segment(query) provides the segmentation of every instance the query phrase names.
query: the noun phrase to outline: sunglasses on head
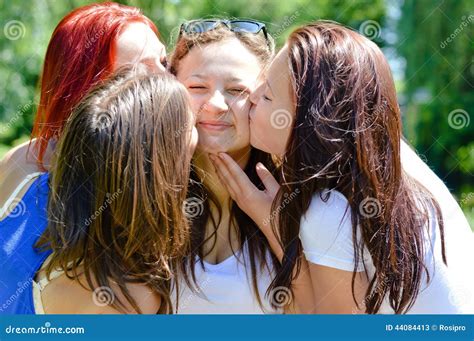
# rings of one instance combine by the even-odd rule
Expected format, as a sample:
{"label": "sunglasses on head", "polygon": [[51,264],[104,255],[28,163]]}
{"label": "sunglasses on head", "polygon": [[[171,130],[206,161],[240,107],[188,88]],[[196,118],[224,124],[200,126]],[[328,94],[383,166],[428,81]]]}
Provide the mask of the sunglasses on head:
{"label": "sunglasses on head", "polygon": [[238,33],[250,33],[257,34],[262,31],[267,42],[269,40],[268,35],[265,24],[256,21],[250,20],[246,20],[242,19],[230,20],[210,19],[208,20],[195,20],[187,22],[182,24],[180,28],[180,35],[184,32],[188,34],[198,34],[208,32],[216,29],[219,25],[223,25],[233,32]]}

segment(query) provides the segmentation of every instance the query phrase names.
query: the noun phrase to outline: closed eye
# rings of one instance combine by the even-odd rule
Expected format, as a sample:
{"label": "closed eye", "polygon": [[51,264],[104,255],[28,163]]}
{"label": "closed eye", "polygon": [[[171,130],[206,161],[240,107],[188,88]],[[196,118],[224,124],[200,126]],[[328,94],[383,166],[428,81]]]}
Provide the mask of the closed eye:
{"label": "closed eye", "polygon": [[230,92],[229,93],[235,96],[238,96],[243,94],[247,94],[249,93],[248,89],[244,88],[232,88],[226,91]]}
{"label": "closed eye", "polygon": [[190,85],[192,86],[188,86],[188,90],[190,93],[199,94],[203,94],[207,93],[208,89],[206,86],[202,85]]}

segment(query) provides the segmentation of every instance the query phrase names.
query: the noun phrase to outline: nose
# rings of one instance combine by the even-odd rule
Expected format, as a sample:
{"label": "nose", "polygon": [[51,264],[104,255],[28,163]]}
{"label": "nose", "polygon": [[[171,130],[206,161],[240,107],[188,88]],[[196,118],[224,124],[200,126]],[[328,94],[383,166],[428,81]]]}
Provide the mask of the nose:
{"label": "nose", "polygon": [[143,59],[139,62],[144,65],[145,65],[149,72],[156,73],[162,73],[166,72],[166,68],[165,67],[159,58],[145,58],[147,59]]}
{"label": "nose", "polygon": [[154,71],[157,72],[161,73],[166,72],[166,57],[162,57],[155,59],[155,60],[153,64]]}
{"label": "nose", "polygon": [[207,103],[206,107],[210,110],[219,113],[226,112],[230,109],[226,101],[226,99],[222,92],[218,90],[217,90],[213,92]]}
{"label": "nose", "polygon": [[250,93],[249,99],[252,104],[255,105],[257,104],[260,93],[262,86],[258,86],[255,90]]}

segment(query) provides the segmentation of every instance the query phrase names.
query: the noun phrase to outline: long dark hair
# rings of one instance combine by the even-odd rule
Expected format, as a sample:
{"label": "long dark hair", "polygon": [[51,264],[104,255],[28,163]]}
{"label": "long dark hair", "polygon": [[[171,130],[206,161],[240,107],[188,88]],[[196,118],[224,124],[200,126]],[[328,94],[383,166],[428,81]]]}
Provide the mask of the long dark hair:
{"label": "long dark hair", "polygon": [[[190,252],[181,266],[187,285],[194,290],[199,288],[195,276],[195,267],[197,256],[201,261],[201,266],[204,266],[203,260],[207,254],[202,250],[205,243],[215,237],[223,209],[211,191],[204,184],[193,164],[191,172],[191,183],[189,189],[188,200],[198,199],[201,206],[197,215],[193,214],[191,225],[191,235]],[[273,55],[273,40],[269,36],[270,44],[260,35],[245,33],[235,33],[223,27],[219,27],[214,30],[199,34],[189,34],[183,33],[177,43],[171,59],[170,68],[172,73],[177,74],[180,62],[189,52],[192,48],[202,46],[232,38],[236,38],[253,53],[257,56],[263,66],[269,63]],[[263,307],[258,288],[258,278],[264,269],[270,269],[266,255],[270,248],[267,240],[256,224],[238,206],[235,202],[231,200],[230,207],[230,220],[238,234],[240,245],[246,243],[249,253],[250,267],[245,263],[246,270],[250,268],[252,284],[258,303]],[[270,155],[252,147],[249,160],[244,170],[247,175],[256,186],[263,189],[263,185],[256,172],[255,167],[258,162],[262,162],[270,171],[275,169]],[[215,231],[207,238],[205,237],[206,225],[210,220]],[[211,214],[211,204],[215,207],[218,213],[218,220],[214,220]],[[279,261],[271,254],[271,262],[274,269],[279,267]],[[257,261],[260,261],[261,268],[257,268]]]}
{"label": "long dark hair", "polygon": [[[435,219],[439,225],[443,246],[442,255],[445,262],[443,223],[439,206],[427,189],[403,171],[400,159],[401,119],[393,80],[387,61],[378,47],[372,42],[356,32],[332,22],[321,21],[296,29],[288,38],[289,67],[296,99],[296,117],[282,165],[283,184],[273,204],[273,210],[277,207],[284,196],[299,190],[298,200],[293,200],[283,208],[272,224],[275,231],[278,227],[285,253],[281,269],[271,287],[284,286],[289,287],[294,276],[300,271],[302,248],[298,237],[301,218],[308,208],[313,196],[318,193],[325,202],[329,197],[322,194],[325,189],[333,189],[343,193],[349,203],[353,229],[355,265],[352,280],[352,292],[355,300],[354,287],[355,275],[366,246],[375,266],[375,274],[370,279],[364,302],[366,313],[377,313],[386,295],[395,313],[404,313],[413,305],[419,292],[423,272],[430,278],[424,262],[424,230]],[[430,212],[434,212],[435,217],[431,218]],[[361,235],[361,243],[356,237]]]}
{"label": "long dark hair", "polygon": [[[127,288],[126,283],[140,283],[148,285],[161,299],[160,313],[172,312],[170,296],[170,283],[177,261],[186,250],[189,240],[188,220],[182,210],[182,202],[186,199],[191,157],[190,140],[190,129],[194,124],[191,117],[186,89],[170,75],[146,75],[125,70],[93,90],[79,105],[72,114],[58,143],[57,154],[51,173],[48,213],[49,225],[37,244],[39,248],[52,249],[52,258],[46,269],[47,276],[56,268],[63,269],[69,278],[76,279],[84,273],[90,290],[102,287],[112,288],[111,283],[116,283],[126,300],[137,313],[141,311]],[[115,294],[111,305],[120,310],[126,310],[125,302],[121,302]],[[172,136],[169,132],[182,132]]]}

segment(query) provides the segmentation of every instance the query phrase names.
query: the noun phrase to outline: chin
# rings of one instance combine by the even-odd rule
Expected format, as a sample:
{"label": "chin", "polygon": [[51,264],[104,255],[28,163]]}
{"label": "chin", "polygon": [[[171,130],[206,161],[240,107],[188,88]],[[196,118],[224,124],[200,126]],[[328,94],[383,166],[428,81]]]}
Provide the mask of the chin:
{"label": "chin", "polygon": [[267,153],[272,154],[272,151],[269,150],[269,148],[267,148],[267,146],[262,143],[261,139],[255,139],[251,137],[250,142],[251,146],[259,150],[263,151]]}
{"label": "chin", "polygon": [[200,143],[196,148],[196,152],[216,154],[220,152],[229,152],[229,147],[218,144],[212,143]]}

